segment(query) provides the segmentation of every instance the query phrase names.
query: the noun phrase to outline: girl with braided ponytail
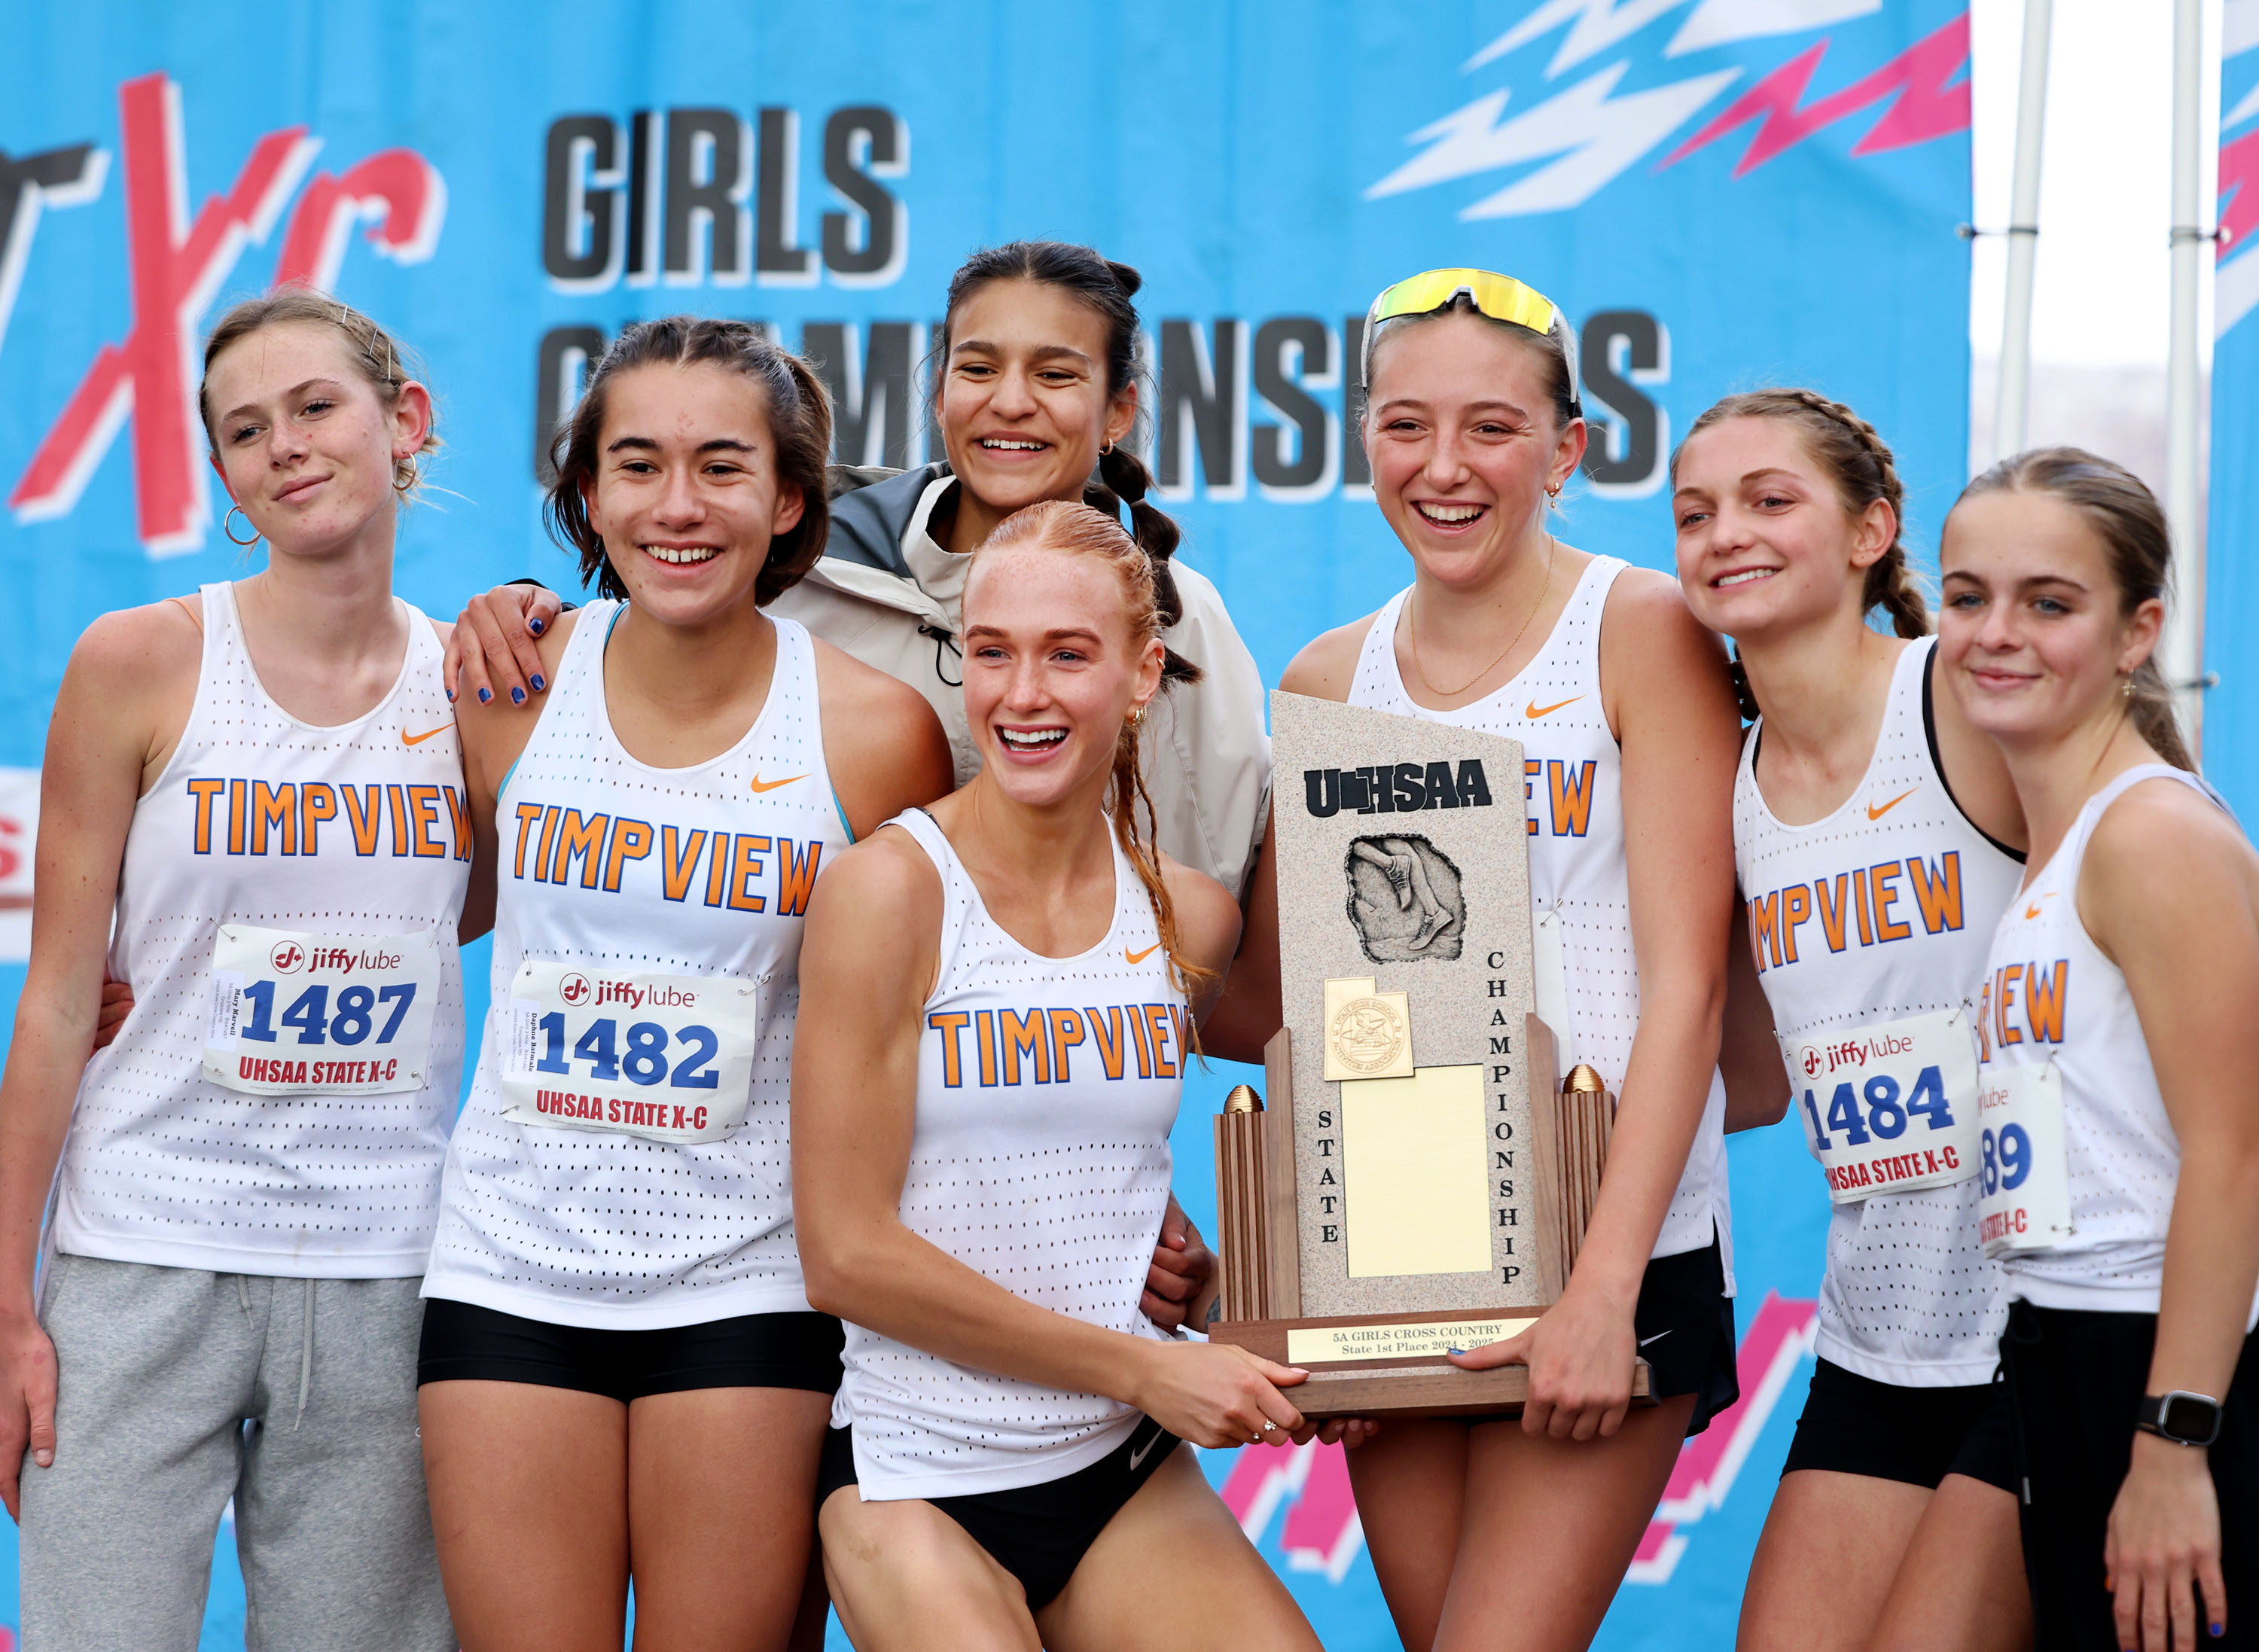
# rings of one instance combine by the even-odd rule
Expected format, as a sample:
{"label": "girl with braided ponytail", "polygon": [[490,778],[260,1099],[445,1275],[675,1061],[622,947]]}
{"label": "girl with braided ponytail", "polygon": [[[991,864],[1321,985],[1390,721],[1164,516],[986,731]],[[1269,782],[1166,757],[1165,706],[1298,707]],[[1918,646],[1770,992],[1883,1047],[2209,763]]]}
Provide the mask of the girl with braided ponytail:
{"label": "girl with braided ponytail", "polygon": [[1232,1347],[1168,1336],[1141,1309],[1148,1260],[1165,1217],[1183,1065],[1239,938],[1239,908],[1221,885],[1153,846],[1140,730],[1186,677],[1171,674],[1152,561],[1107,513],[1052,499],[1007,517],[973,557],[964,595],[966,709],[984,762],[969,783],[926,808],[907,810],[827,870],[810,907],[791,1085],[800,1245],[812,1301],[852,1322],[817,1494],[826,1577],[848,1634],[863,1652],[955,1647],[1316,1648],[1315,1637],[1183,1446],[1281,1445],[1309,1433],[1289,1397],[1303,1375]]}
{"label": "girl with braided ponytail", "polygon": [[1699,417],[1672,461],[1678,573],[1694,616],[1735,642],[1737,684],[1749,720],[1733,794],[1736,872],[1748,922],[1733,961],[1723,1065],[1729,1085],[1729,1129],[1797,1113],[1833,1202],[1817,1330],[1817,1369],[1744,1593],[1739,1644],[1748,1652],[1773,1648],[2018,1648],[2032,1632],[2020,1572],[2013,1431],[1994,1374],[2005,1304],[1999,1270],[1979,1249],[1975,1015],[1987,942],[2020,876],[2024,823],[1999,753],[1935,683],[1935,649],[1902,540],[1903,493],[1888,446],[1850,408],[1794,388],[1730,395]]}

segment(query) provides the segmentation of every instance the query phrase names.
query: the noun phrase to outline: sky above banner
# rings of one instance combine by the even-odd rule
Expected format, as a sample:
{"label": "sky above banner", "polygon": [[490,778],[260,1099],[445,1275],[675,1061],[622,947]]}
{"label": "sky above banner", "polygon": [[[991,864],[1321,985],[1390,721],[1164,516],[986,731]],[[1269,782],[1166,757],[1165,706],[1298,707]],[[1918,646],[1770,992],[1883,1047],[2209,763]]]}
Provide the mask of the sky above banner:
{"label": "sky above banner", "polygon": [[[1354,380],[1365,308],[1385,282],[1435,265],[1473,264],[1515,274],[1557,302],[1578,331],[1593,445],[1559,530],[1582,547],[1668,567],[1673,542],[1664,473],[1672,443],[1716,396],[1770,383],[1807,383],[1854,404],[1895,444],[1922,551],[1963,478],[1968,381],[1969,19],[1960,0],[1494,0],[1434,8],[1260,0],[1214,8],[615,6],[566,0],[524,18],[430,4],[178,8],[98,3],[14,18],[0,97],[0,567],[17,598],[0,622],[0,806],[21,814],[69,644],[94,616],[256,566],[224,538],[195,402],[197,339],[227,302],[295,277],[328,284],[419,350],[440,407],[439,491],[403,526],[399,588],[439,616],[495,580],[568,569],[538,525],[542,448],[591,360],[627,322],[680,310],[756,319],[816,360],[837,403],[838,459],[899,465],[928,456],[920,375],[951,272],[973,247],[1026,235],[1087,241],[1141,269],[1150,376],[1140,434],[1192,562],[1216,581],[1269,681],[1311,635],[1379,607],[1410,570],[1374,506],[1355,428]],[[1607,1646],[1725,1645],[1778,1442],[1799,1401],[1825,1199],[1794,1143],[1742,1148],[1744,1410],[1689,1455],[1607,1631]],[[1212,1469],[1336,1648],[1390,1643],[1337,1463],[1314,1453],[1258,1470],[1221,1459]],[[1212,1207],[1207,1119],[1236,1074],[1222,1069],[1187,1090],[1178,1182],[1195,1212]]]}

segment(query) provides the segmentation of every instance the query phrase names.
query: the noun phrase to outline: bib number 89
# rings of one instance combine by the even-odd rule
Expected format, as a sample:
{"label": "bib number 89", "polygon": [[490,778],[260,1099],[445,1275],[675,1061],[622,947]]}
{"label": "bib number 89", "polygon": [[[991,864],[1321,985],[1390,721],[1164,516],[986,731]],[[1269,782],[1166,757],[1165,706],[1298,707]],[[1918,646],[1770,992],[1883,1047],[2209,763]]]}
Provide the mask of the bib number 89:
{"label": "bib number 89", "polygon": [[[588,1064],[587,1078],[595,1082],[618,1082],[624,1076],[633,1084],[695,1089],[716,1089],[719,1074],[711,1065],[719,1049],[715,1031],[699,1024],[675,1029],[672,1042],[685,1047],[671,1069],[666,1052],[671,1040],[667,1029],[653,1022],[637,1022],[627,1026],[624,1053],[620,1048],[617,1020],[606,1016],[592,1022],[572,1046],[572,1057]],[[574,1071],[566,1054],[566,1019],[562,1011],[542,1015],[537,1024],[543,1041],[543,1053],[533,1065],[538,1072],[570,1077]]]}
{"label": "bib number 89", "polygon": [[1983,1193],[1988,1196],[1999,1192],[2013,1192],[2022,1185],[2030,1172],[2033,1160],[2028,1136],[2021,1124],[2009,1123],[1996,1132],[1989,1128],[1983,1131],[1981,1140],[1981,1178]]}

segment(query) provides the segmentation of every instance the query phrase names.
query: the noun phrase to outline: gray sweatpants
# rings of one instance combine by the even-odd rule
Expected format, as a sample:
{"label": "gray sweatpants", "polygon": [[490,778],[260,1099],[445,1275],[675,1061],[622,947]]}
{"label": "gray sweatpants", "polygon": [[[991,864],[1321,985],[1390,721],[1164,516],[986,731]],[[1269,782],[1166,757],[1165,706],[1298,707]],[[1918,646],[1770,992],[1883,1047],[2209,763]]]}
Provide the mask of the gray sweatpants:
{"label": "gray sweatpants", "polygon": [[254,1652],[453,1652],[457,1645],[440,1584],[417,1428],[416,1366],[421,1315],[417,1278],[319,1280],[216,1273],[68,1256],[55,1258],[42,1317],[58,1356],[57,1451],[49,1469],[24,1458],[20,1550],[24,1652],[192,1652],[198,1642],[218,1521],[232,1496],[247,1600],[246,1646]]}

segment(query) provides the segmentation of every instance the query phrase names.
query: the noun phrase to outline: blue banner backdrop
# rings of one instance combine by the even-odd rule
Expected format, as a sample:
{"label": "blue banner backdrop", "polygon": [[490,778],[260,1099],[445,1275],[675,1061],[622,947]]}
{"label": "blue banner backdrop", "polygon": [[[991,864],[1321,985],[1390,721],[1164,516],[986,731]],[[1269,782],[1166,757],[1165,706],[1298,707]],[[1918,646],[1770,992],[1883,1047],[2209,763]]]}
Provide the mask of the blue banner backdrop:
{"label": "blue banner backdrop", "polygon": [[[820,361],[839,403],[839,458],[901,465],[926,456],[919,369],[951,269],[970,248],[1023,235],[1087,240],[1142,268],[1152,375],[1144,436],[1194,562],[1218,583],[1269,680],[1309,636],[1379,606],[1409,569],[1375,509],[1344,402],[1364,308],[1385,281],[1430,265],[1472,263],[1515,273],[1559,301],[1581,330],[1593,457],[1565,502],[1575,543],[1667,568],[1672,543],[1664,472],[1673,437],[1717,395],[1771,382],[1806,382],[1856,404],[1897,446],[1916,535],[1930,533],[1963,476],[1967,385],[1968,22],[1960,0],[1465,0],[1419,8],[1266,0],[1211,7],[547,5],[533,15],[421,4],[181,8],[98,3],[18,10],[0,79],[0,574],[18,596],[0,616],[0,1005],[20,985],[37,774],[50,702],[74,637],[100,611],[183,591],[249,566],[218,535],[194,406],[193,345],[220,303],[294,278],[334,288],[420,349],[441,407],[445,491],[403,529],[400,589],[438,615],[500,577],[567,569],[538,530],[537,452],[592,354],[627,320],[681,310],[763,319]],[[1826,1200],[1787,1128],[1735,1144],[1744,1405],[1692,1443],[1601,1640],[1607,1647],[1728,1647],[1748,1560],[1803,1388]],[[1209,1470],[1336,1648],[1393,1645],[1336,1450],[1215,1456]],[[1208,1119],[1236,1072],[1222,1068],[1188,1086],[1178,1184],[1196,1216],[1213,1213]],[[241,1590],[223,1552],[207,1644],[240,1644]],[[13,1564],[0,1560],[0,1620],[13,1621]]]}
{"label": "blue banner backdrop", "polygon": [[2259,805],[2259,676],[2244,668],[2237,632],[2259,602],[2259,256],[2253,255],[2259,228],[2259,7],[2233,3],[2226,7],[2222,50],[2212,428],[2204,667],[2219,672],[2221,680],[2204,696],[2203,752],[2206,767],[2247,822]]}

